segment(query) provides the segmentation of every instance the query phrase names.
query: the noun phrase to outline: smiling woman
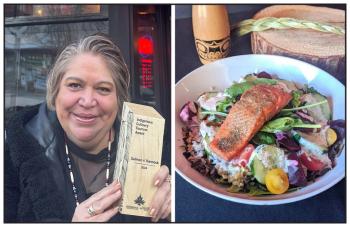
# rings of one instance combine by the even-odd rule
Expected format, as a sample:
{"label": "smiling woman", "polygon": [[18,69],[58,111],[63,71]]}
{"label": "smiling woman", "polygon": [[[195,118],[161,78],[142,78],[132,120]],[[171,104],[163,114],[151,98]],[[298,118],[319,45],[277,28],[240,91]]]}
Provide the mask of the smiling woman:
{"label": "smiling woman", "polygon": [[118,111],[116,86],[114,86],[113,78],[101,56],[96,55],[89,53],[83,53],[73,58],[66,71],[59,86],[59,90],[55,102],[55,107],[59,121],[61,122],[62,127],[68,136],[76,144],[80,147],[92,152],[98,152],[107,142],[108,137],[105,137],[113,123],[116,117]]}
{"label": "smiling woman", "polygon": [[119,214],[115,205],[119,202],[123,193],[119,182],[113,180],[113,170],[118,163],[115,163],[117,142],[120,122],[120,114],[124,100],[128,101],[128,92],[130,76],[126,65],[119,49],[109,38],[103,35],[92,35],[66,47],[58,57],[48,76],[46,102],[38,105],[26,108],[16,113],[6,126],[5,167],[5,222],[66,222],[70,221],[87,222],[136,222],[157,221],[169,217],[171,206],[171,198],[168,166],[162,166],[155,175],[153,184],[158,188],[150,205],[150,213],[151,219]]}

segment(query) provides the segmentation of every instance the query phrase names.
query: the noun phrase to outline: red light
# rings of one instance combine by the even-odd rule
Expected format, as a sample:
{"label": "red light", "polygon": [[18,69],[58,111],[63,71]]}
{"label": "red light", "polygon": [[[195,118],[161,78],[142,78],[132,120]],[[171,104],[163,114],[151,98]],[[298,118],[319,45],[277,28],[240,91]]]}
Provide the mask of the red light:
{"label": "red light", "polygon": [[138,39],[138,50],[139,54],[144,55],[153,55],[153,41],[151,37],[149,36],[143,36]]}
{"label": "red light", "polygon": [[141,73],[142,77],[141,82],[142,80],[142,86],[145,88],[151,88],[153,87],[152,64],[153,60],[151,59],[146,59],[142,58],[140,62],[141,62]]}

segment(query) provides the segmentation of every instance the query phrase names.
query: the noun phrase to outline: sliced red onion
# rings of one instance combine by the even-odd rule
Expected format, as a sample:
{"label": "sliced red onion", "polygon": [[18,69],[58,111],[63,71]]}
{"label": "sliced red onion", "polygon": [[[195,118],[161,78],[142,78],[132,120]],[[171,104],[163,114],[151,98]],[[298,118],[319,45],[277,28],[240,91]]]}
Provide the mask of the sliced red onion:
{"label": "sliced red onion", "polygon": [[299,161],[299,159],[296,153],[290,153],[287,158],[288,158],[288,174],[289,182],[291,185],[300,186],[306,186],[307,182],[306,176],[302,167]]}
{"label": "sliced red onion", "polygon": [[275,132],[276,138],[277,140],[281,140],[285,138],[285,136],[283,132],[277,132],[276,134]]}
{"label": "sliced red onion", "polygon": [[278,142],[280,146],[288,150],[288,151],[292,151],[295,152],[300,150],[300,145],[294,141],[291,137],[288,136],[288,134],[281,132],[279,132],[275,134]]}
{"label": "sliced red onion", "polygon": [[181,109],[179,116],[182,122],[186,124],[186,125],[190,125],[198,121],[197,116],[198,110],[198,106],[195,102],[191,101],[188,101]]}
{"label": "sliced red onion", "polygon": [[310,116],[302,111],[297,111],[296,113],[302,120],[310,123],[314,123],[314,119]]}
{"label": "sliced red onion", "polygon": [[268,73],[264,71],[263,72],[259,72],[256,76],[258,78],[263,78],[272,79],[272,76]]}

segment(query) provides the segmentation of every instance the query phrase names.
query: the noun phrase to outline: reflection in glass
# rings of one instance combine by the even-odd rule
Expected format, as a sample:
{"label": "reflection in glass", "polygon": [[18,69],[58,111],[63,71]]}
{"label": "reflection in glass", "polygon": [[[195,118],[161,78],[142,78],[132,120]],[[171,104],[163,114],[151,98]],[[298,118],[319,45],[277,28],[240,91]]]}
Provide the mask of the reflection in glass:
{"label": "reflection in glass", "polygon": [[75,16],[95,14],[101,14],[101,5],[96,4],[94,5],[44,5],[30,4],[14,5],[6,4],[4,10],[5,8],[5,17],[24,17],[22,16],[31,17],[52,17],[71,16]]}
{"label": "reflection in glass", "polygon": [[16,16],[31,16],[33,13],[33,5],[17,5],[17,11]]}
{"label": "reflection in glass", "polygon": [[13,106],[18,106],[33,105],[41,102],[45,100],[46,82],[46,77],[54,62],[57,54],[60,50],[70,43],[88,35],[94,34],[98,32],[108,33],[108,21],[103,21],[99,22],[89,22],[77,23],[57,24],[5,27],[5,108]]}
{"label": "reflection in glass", "polygon": [[10,17],[15,17],[16,11],[16,5],[12,4],[5,4],[4,7],[4,14],[5,18]]}

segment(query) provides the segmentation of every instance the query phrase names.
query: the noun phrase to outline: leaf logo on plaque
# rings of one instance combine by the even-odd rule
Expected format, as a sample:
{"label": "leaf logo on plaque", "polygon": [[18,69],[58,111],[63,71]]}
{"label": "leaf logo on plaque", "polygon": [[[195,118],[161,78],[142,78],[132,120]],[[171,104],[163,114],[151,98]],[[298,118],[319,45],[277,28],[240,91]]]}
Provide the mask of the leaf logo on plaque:
{"label": "leaf logo on plaque", "polygon": [[142,196],[141,195],[141,194],[134,200],[135,204],[140,205],[138,206],[144,205],[145,202]]}

